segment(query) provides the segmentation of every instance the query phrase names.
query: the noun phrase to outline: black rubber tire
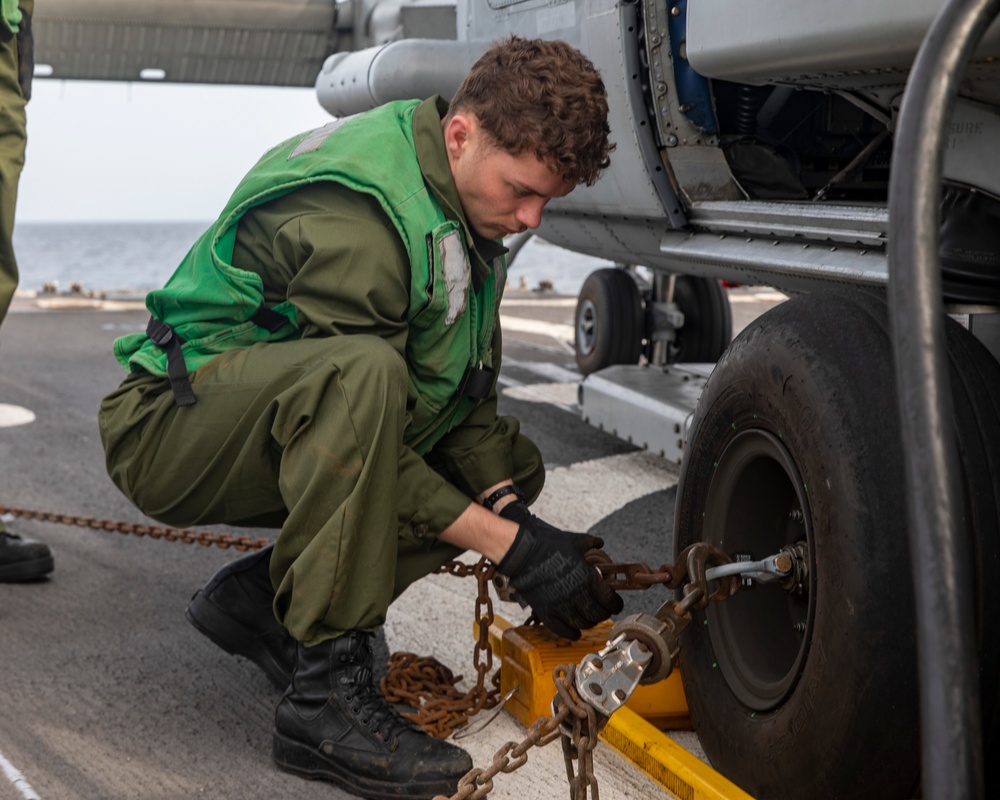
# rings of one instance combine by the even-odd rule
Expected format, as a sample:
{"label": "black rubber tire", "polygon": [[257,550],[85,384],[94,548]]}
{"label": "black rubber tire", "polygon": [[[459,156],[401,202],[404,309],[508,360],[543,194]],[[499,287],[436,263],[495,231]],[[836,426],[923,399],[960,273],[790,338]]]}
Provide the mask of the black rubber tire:
{"label": "black rubber tire", "polygon": [[580,374],[587,375],[614,364],[634,364],[638,362],[642,348],[643,320],[641,299],[636,281],[624,269],[604,268],[590,274],[580,289],[575,316],[575,353]]}
{"label": "black rubber tire", "polygon": [[714,363],[720,358],[732,340],[732,317],[728,296],[718,280],[680,274],[675,282],[674,300],[684,316],[684,324],[677,334],[677,339],[668,346],[667,363]]}
{"label": "black rubber tire", "polygon": [[[758,586],[697,615],[682,640],[681,668],[692,718],[706,753],[717,769],[754,796],[770,798],[905,798],[915,796],[919,781],[919,718],[913,595],[908,549],[902,454],[887,311],[880,297],[860,292],[802,295],[772,309],[745,329],[720,360],[699,403],[679,483],[674,525],[677,549],[704,539],[732,554],[745,552],[757,559],[802,539],[808,543],[806,590],[800,598],[778,586]],[[1000,410],[987,387],[1000,385],[1000,366],[971,335],[949,321],[948,332],[960,457],[978,570],[986,579],[977,582],[987,760],[995,749],[996,711],[1000,598],[996,584],[998,529]]]}
{"label": "black rubber tire", "polygon": [[965,501],[975,548],[977,631],[979,644],[984,760],[986,768],[986,797],[1000,797],[1000,650],[1000,585],[997,580],[1000,569],[1000,398],[997,394],[1000,383],[1000,367],[983,345],[958,325],[949,326],[949,350],[952,366],[952,382]]}

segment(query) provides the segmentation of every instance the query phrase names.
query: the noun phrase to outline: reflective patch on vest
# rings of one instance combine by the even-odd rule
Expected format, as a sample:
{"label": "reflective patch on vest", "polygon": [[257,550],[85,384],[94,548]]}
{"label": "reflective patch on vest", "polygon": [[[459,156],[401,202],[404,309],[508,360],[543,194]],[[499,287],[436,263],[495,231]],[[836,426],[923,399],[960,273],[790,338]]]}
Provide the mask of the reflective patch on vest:
{"label": "reflective patch on vest", "polygon": [[331,135],[345,123],[357,115],[336,119],[325,125],[312,131],[304,137],[289,155],[287,160],[290,160],[296,156],[315,151],[321,147]]}
{"label": "reflective patch on vest", "polygon": [[471,269],[460,232],[455,230],[442,237],[438,243],[440,262],[442,266],[446,285],[448,301],[448,311],[445,322],[451,324],[465,313]]}

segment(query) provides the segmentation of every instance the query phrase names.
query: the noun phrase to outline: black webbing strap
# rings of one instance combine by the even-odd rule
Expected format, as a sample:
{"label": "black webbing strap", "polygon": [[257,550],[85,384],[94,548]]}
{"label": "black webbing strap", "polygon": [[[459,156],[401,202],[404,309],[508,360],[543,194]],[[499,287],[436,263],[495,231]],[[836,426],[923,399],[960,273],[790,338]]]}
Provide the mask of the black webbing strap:
{"label": "black webbing strap", "polygon": [[170,382],[176,404],[180,406],[187,406],[195,404],[197,400],[190,383],[188,372],[181,349],[182,340],[174,332],[170,325],[151,317],[146,329],[146,333],[150,340],[167,354],[167,376]]}
{"label": "black webbing strap", "polygon": [[480,400],[488,397],[495,378],[495,370],[484,366],[476,367],[470,365],[466,369],[458,388],[458,394]]}
{"label": "black webbing strap", "polygon": [[[182,340],[168,324],[151,317],[146,330],[147,335],[153,343],[167,353],[167,373],[177,406],[186,406],[195,404],[197,400],[190,383],[189,375],[181,349]],[[273,333],[291,322],[290,318],[261,305],[249,319],[257,325]]]}
{"label": "black webbing strap", "polygon": [[261,305],[250,318],[257,326],[264,328],[271,333],[274,333],[284,326],[290,323],[289,318],[282,314],[266,307]]}

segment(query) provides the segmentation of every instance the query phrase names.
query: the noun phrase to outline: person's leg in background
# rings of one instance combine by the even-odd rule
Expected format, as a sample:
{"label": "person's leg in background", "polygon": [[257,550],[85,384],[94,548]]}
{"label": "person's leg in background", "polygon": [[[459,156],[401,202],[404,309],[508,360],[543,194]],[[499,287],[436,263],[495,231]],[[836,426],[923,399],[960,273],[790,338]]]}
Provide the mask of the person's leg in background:
{"label": "person's leg in background", "polygon": [[[33,0],[21,3],[20,21],[0,20],[0,325],[8,312],[18,281],[18,271],[12,243],[18,183],[24,163],[26,140],[26,121],[25,106],[30,95],[30,81],[33,64],[31,53],[30,15],[33,9]],[[0,582],[28,581],[42,577],[54,569],[54,560],[48,547],[44,543],[21,537],[7,530],[0,518]],[[16,32],[9,29],[12,24],[20,29]]]}

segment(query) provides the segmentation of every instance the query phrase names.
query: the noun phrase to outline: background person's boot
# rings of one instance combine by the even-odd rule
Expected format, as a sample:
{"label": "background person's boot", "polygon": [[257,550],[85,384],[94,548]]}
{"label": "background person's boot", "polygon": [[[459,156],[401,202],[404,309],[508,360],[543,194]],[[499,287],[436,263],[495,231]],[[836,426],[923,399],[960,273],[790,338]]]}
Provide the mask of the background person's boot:
{"label": "background person's boot", "polygon": [[34,580],[42,577],[54,569],[54,561],[48,546],[37,540],[25,538],[5,530],[0,521],[0,582],[20,582]]}
{"label": "background person's boot", "polygon": [[295,659],[296,642],[274,616],[273,609],[274,592],[269,575],[269,562],[273,544],[230,563],[215,574],[206,586],[195,594],[186,609],[186,617],[202,633],[227,652],[245,657],[257,664],[278,688],[287,689]]}
{"label": "background person's boot", "polygon": [[328,780],[349,791],[367,798],[431,798],[437,794],[450,795],[456,791],[458,781],[473,765],[466,751],[433,737],[402,719],[375,687],[371,667],[371,634],[353,631],[341,637],[307,648],[299,642],[292,682],[276,710],[273,757],[278,767],[307,778]]}

